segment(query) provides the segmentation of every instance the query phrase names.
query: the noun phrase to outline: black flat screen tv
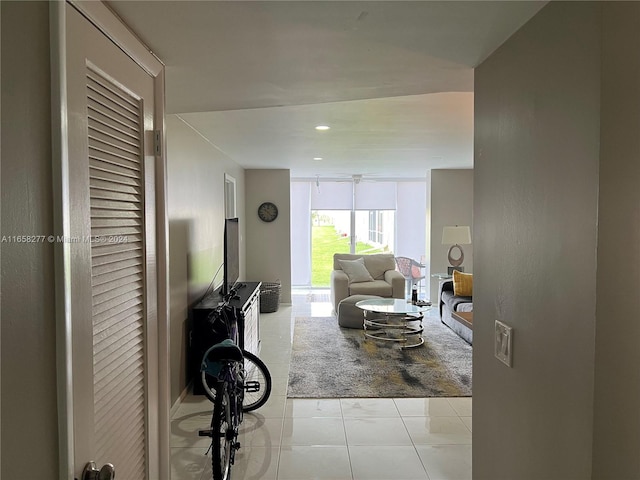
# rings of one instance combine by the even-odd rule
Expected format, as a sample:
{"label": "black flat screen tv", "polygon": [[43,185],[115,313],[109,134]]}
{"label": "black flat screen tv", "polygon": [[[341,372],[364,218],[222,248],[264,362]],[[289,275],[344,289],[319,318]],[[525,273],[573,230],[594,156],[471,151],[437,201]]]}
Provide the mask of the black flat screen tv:
{"label": "black flat screen tv", "polygon": [[227,295],[238,280],[239,276],[239,227],[238,218],[225,219],[224,238],[223,276],[222,294]]}

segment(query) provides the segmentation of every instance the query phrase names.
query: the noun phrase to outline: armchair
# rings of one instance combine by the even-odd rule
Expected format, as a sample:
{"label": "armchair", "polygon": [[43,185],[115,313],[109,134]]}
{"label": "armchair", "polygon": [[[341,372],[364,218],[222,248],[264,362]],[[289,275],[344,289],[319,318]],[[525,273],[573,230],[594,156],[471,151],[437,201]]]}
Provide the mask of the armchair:
{"label": "armchair", "polygon": [[[334,254],[333,269],[331,273],[331,301],[334,309],[337,313],[340,301],[352,295],[375,295],[387,298],[405,298],[405,278],[395,268],[395,262],[393,254],[373,254],[369,255],[347,254]],[[342,268],[341,261],[353,261],[361,258],[370,277],[364,281],[353,281]]]}
{"label": "armchair", "polygon": [[425,276],[422,270],[426,266],[423,264],[418,262],[412,258],[399,256],[400,257],[395,257],[398,271],[403,275],[407,283],[408,296],[411,292],[415,284],[419,285]]}

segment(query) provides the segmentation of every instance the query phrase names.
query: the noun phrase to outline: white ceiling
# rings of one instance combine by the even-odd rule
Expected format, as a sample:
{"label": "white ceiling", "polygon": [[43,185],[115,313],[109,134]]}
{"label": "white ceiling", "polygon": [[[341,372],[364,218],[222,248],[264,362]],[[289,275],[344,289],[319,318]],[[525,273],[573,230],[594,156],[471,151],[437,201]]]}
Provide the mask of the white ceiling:
{"label": "white ceiling", "polygon": [[[423,177],[430,168],[471,168],[473,163],[473,69],[547,3],[540,1],[371,1],[122,1],[107,2],[166,65],[167,112],[177,114],[235,162],[246,168],[290,168],[292,177],[344,178],[356,174],[374,177],[406,178]],[[328,132],[318,132],[313,127],[322,123],[332,127]]]}

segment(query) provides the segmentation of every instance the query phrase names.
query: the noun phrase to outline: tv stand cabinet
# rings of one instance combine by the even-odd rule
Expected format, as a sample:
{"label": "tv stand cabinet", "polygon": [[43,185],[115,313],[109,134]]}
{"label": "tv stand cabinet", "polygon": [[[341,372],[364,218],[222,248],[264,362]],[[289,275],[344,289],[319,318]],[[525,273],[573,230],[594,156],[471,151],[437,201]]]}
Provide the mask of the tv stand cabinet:
{"label": "tv stand cabinet", "polygon": [[[204,395],[200,379],[200,366],[202,358],[207,349],[220,339],[215,339],[211,331],[208,321],[209,316],[222,300],[220,290],[216,290],[205,297],[193,307],[191,312],[192,320],[192,327],[190,337],[190,369],[191,375],[194,380],[193,387],[193,393],[197,395]],[[245,286],[237,290],[237,298],[230,300],[229,305],[235,309],[239,320],[238,325],[241,343],[240,347],[257,355],[260,342],[260,327],[259,323],[260,307],[260,288],[261,282],[240,282]]]}

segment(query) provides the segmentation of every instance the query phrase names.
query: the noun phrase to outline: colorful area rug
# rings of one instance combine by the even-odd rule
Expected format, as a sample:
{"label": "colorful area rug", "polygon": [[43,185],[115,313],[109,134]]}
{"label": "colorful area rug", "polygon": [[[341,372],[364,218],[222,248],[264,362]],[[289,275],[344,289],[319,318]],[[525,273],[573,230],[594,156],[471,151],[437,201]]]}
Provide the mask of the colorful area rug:
{"label": "colorful area rug", "polygon": [[335,317],[296,318],[287,397],[292,398],[379,398],[445,397],[472,396],[472,348],[436,318],[425,317],[423,321],[425,342],[423,346],[410,349],[400,349],[398,345],[364,338],[362,330],[340,328]]}

